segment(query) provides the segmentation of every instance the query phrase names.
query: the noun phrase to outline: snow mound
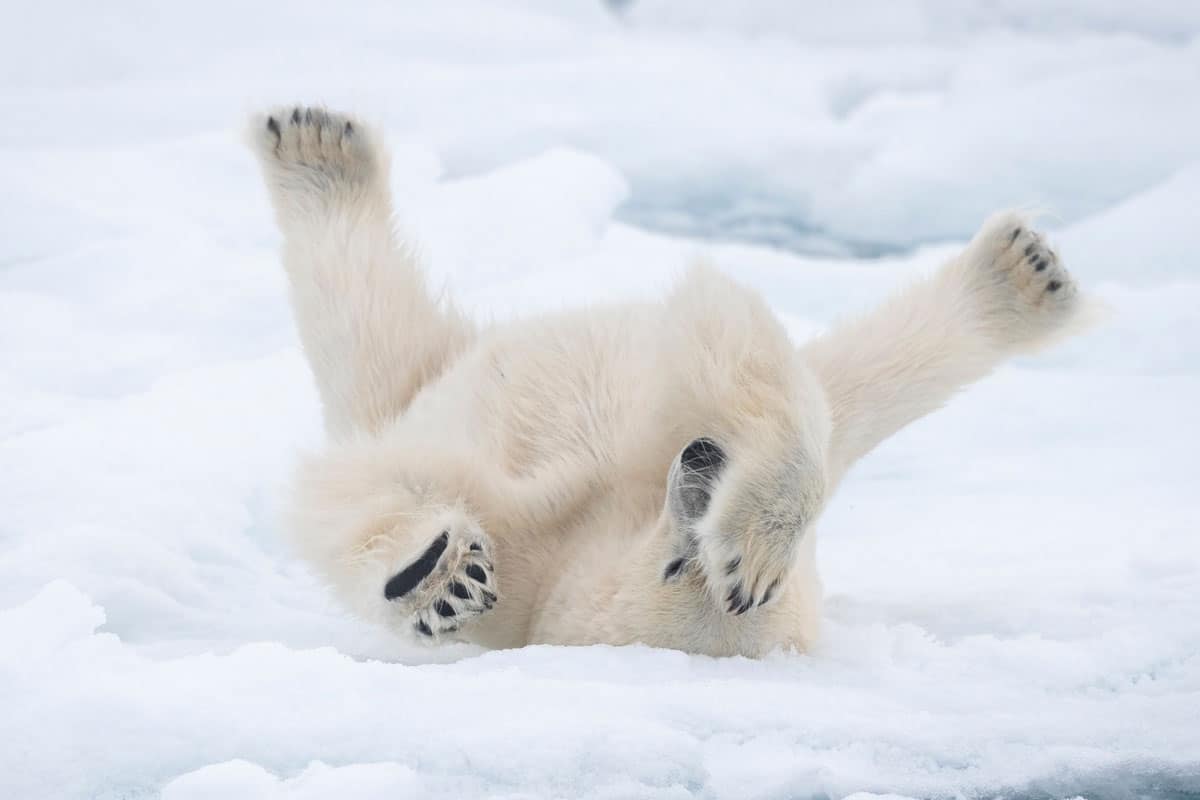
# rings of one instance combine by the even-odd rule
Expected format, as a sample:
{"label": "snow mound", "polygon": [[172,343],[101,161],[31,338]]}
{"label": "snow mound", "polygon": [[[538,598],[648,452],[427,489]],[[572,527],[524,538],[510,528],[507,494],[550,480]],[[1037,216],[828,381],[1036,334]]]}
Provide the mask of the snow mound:
{"label": "snow mound", "polygon": [[[687,797],[699,792],[718,797],[843,796],[864,787],[918,796],[1012,792],[1034,784],[1052,795],[1084,790],[1091,796],[1122,796],[1114,787],[1156,786],[1194,792],[1193,708],[1179,701],[1194,691],[1195,641],[1144,674],[1145,660],[1127,655],[1132,671],[1122,677],[1101,666],[1105,649],[1139,650],[1149,639],[1136,634],[1091,649],[1030,635],[975,634],[947,642],[912,624],[833,624],[827,643],[813,656],[776,655],[759,662],[701,658],[645,648],[534,648],[481,655],[444,666],[409,666],[351,659],[328,648],[299,651],[268,643],[245,645],[227,654],[152,659],[96,628],[104,615],[71,585],[58,581],[0,619],[0,633],[21,657],[4,664],[6,717],[0,742],[28,753],[22,768],[5,778],[11,797],[94,796],[108,792],[142,793],[162,785],[164,798],[370,796],[385,792],[424,797]],[[1037,725],[1015,709],[1037,707]]]}

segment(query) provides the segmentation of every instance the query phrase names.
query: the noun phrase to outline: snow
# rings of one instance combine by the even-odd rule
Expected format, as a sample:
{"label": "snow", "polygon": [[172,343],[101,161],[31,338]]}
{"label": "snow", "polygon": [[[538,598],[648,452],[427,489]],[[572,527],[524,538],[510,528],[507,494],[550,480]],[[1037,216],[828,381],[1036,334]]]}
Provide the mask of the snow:
{"label": "snow", "polygon": [[[1200,793],[1200,545],[1195,502],[1200,446],[1200,5],[1174,2],[851,2],[808,7],[782,2],[596,2],[187,4],[51,2],[6,14],[0,48],[0,414],[0,796],[18,798],[584,797],[588,798],[986,796],[1126,798]],[[798,340],[869,304],[955,250],[990,209],[1015,204],[1044,208],[1064,259],[1111,311],[1104,325],[1044,356],[1017,361],[889,442],[854,471],[820,522],[820,560],[828,596],[825,638],[811,654],[718,660],[647,648],[422,649],[344,616],[281,541],[278,514],[291,463],[321,438],[317,400],[291,325],[272,221],[256,168],[237,136],[246,112],[296,98],[359,111],[383,124],[395,151],[393,182],[404,227],[419,238],[432,275],[477,315],[501,317],[660,292],[690,259],[704,257],[764,292]]]}

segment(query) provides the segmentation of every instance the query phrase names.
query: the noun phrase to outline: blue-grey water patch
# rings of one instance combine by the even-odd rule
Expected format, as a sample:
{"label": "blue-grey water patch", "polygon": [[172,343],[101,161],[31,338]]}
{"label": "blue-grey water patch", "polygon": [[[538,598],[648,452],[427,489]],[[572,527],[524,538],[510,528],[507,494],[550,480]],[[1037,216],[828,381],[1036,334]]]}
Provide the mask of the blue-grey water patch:
{"label": "blue-grey water patch", "polygon": [[669,183],[641,181],[634,178],[630,198],[617,210],[616,217],[620,220],[649,230],[691,238],[758,244],[807,255],[853,258],[872,258],[899,253],[904,249],[889,243],[835,236],[811,222],[798,199],[786,193],[739,183],[733,185],[724,180],[705,183],[695,179]]}

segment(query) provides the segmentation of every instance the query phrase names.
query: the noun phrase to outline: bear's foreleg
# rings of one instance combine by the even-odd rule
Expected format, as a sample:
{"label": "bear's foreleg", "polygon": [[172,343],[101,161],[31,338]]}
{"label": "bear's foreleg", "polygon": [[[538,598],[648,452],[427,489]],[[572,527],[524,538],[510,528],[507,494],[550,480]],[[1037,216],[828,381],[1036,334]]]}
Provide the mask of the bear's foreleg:
{"label": "bear's foreleg", "polygon": [[321,394],[328,432],[339,437],[357,431],[376,433],[402,413],[421,386],[439,375],[473,338],[472,328],[455,310],[433,301],[413,253],[394,239],[387,156],[373,132],[357,120],[317,108],[278,109],[253,121],[251,141],[262,165],[284,239],[283,260],[290,282],[292,304],[301,338]]}

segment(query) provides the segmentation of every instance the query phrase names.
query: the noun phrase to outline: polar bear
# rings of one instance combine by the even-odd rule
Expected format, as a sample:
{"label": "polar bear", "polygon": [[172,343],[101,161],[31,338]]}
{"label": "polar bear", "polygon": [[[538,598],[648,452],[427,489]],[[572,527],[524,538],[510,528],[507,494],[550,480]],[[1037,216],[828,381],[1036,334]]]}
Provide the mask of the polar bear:
{"label": "polar bear", "polygon": [[481,327],[429,292],[417,261],[392,228],[387,155],[374,132],[356,118],[297,106],[256,117],[251,133],[283,235],[282,256],[299,333],[321,397],[329,445],[299,465],[288,524],[298,550],[353,611],[421,641],[463,640],[498,649],[536,643],[641,643],[703,654],[759,656],[776,648],[808,649],[818,635],[821,589],[815,562],[815,524],[848,468],[872,448],[1014,354],[1036,348],[1072,329],[1081,304],[1076,285],[1044,238],[1016,212],[992,216],[960,255],[879,307],[797,348],[759,295],[710,268],[692,268],[662,303],[617,305]]}

